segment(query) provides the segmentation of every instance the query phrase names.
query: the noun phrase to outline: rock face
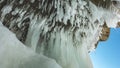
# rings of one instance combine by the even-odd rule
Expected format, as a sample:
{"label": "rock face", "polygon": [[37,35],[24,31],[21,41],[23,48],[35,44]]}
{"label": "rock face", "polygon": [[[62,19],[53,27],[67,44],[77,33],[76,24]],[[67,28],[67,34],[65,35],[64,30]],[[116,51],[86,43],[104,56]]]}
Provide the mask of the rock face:
{"label": "rock face", "polygon": [[118,26],[116,27],[120,27],[120,22],[118,22]]}
{"label": "rock face", "polygon": [[99,41],[104,41],[108,39],[109,37],[110,32],[110,28],[108,28],[106,24],[104,24],[102,30],[101,35]]}

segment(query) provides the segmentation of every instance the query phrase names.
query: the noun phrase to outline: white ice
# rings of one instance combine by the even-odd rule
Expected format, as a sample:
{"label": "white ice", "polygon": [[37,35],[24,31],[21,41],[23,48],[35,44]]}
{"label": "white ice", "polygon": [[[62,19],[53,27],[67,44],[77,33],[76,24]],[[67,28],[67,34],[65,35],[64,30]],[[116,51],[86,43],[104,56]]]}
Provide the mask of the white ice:
{"label": "white ice", "polygon": [[5,27],[3,26],[1,22],[0,23],[0,68],[61,68],[56,62],[55,60],[48,58],[43,55],[39,55],[37,54],[29,48],[27,47],[23,44],[16,38],[15,34],[14,34]]}

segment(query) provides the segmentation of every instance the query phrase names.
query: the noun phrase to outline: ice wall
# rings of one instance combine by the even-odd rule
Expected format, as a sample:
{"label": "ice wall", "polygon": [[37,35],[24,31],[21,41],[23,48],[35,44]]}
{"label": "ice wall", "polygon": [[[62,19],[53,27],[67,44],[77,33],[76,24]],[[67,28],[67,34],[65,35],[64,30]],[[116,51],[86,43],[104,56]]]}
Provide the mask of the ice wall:
{"label": "ice wall", "polygon": [[14,34],[5,27],[3,26],[1,22],[0,23],[0,68],[61,68],[55,61],[55,60],[49,58],[44,56],[45,55],[40,55],[34,52],[34,51],[27,47],[16,38],[15,34]]}
{"label": "ice wall", "polygon": [[[18,39],[15,36],[15,35],[2,25],[1,24],[0,31],[1,31],[0,38],[0,45],[1,43],[0,52],[0,61],[2,68],[30,68],[60,68],[60,66],[63,68],[93,68],[91,60],[90,60],[88,52],[92,50],[94,50],[96,42],[98,42],[100,34],[102,29],[102,24],[106,23],[108,27],[116,27],[119,20],[119,13],[115,11],[119,10],[117,9],[112,9],[111,5],[111,9],[107,9],[100,7],[95,6],[95,5],[88,0],[69,0],[71,1],[65,0],[40,0],[42,1],[36,0],[32,0],[27,2],[22,0],[19,1],[15,0],[11,0],[11,2],[6,4],[1,10],[1,16],[2,18],[0,19],[3,23],[4,24],[9,23],[8,28],[12,31],[14,32],[16,28],[21,29],[21,30],[16,32],[15,34],[17,35]],[[29,32],[25,33],[27,36],[24,42],[26,43],[22,44],[21,42],[17,40],[22,37],[21,33],[26,31],[27,30]],[[29,26],[28,29],[23,29],[23,28]],[[9,60],[15,62],[11,63],[10,64]],[[26,26],[26,20],[28,25]],[[9,20],[9,16],[10,14],[10,18]],[[1,3],[3,2],[2,0]],[[13,26],[18,26],[16,27]]]}

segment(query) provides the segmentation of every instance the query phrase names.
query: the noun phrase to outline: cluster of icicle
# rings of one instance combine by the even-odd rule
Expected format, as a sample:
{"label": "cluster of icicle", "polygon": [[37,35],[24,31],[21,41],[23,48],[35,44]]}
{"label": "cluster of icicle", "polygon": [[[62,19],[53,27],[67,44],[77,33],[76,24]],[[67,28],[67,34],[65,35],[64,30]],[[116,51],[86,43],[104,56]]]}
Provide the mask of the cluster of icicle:
{"label": "cluster of icicle", "polygon": [[[15,1],[16,0],[11,0],[11,3],[7,5],[0,10],[2,11],[1,18],[2,16],[1,20],[2,22],[6,14],[11,12],[14,15],[18,14],[21,15],[17,18],[10,21],[10,27],[8,28],[12,28],[17,21],[20,28],[24,19],[29,18],[30,20],[29,27],[25,44],[23,44],[19,41],[18,40],[13,33],[12,33],[5,27],[1,24],[0,27],[0,68],[93,68],[92,65],[88,52],[92,50],[96,47],[94,46],[99,39],[102,27],[101,27],[104,23],[106,20],[108,26],[112,27],[116,27],[116,24],[119,19],[120,18],[116,16],[116,13],[112,13],[114,12],[107,10],[102,9],[104,8],[97,7],[89,1],[87,0],[54,0],[49,3],[48,4],[49,0],[44,0],[38,1],[40,2],[39,6],[36,7],[39,9],[43,9],[37,13],[39,14],[35,14],[35,10],[27,11],[28,8],[31,7],[29,4],[27,6],[20,8],[15,8],[14,11],[12,10],[14,6],[12,5]],[[33,3],[37,0],[32,0],[29,2]],[[19,3],[23,3],[25,1],[21,0],[19,2]],[[1,0],[0,2],[4,1],[5,0]],[[26,13],[30,12],[29,13],[29,14]],[[45,12],[46,14],[43,13]]]}

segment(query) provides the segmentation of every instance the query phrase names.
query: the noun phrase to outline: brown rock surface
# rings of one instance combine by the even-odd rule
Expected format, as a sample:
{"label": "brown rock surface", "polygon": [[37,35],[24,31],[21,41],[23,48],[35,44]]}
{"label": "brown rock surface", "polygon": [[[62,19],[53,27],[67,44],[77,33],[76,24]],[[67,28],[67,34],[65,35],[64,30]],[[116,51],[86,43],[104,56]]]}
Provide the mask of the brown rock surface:
{"label": "brown rock surface", "polygon": [[120,23],[119,21],[117,27],[120,27]]}
{"label": "brown rock surface", "polygon": [[103,27],[101,35],[99,40],[102,41],[104,41],[108,39],[110,32],[110,27],[109,29],[105,23],[103,26]]}

